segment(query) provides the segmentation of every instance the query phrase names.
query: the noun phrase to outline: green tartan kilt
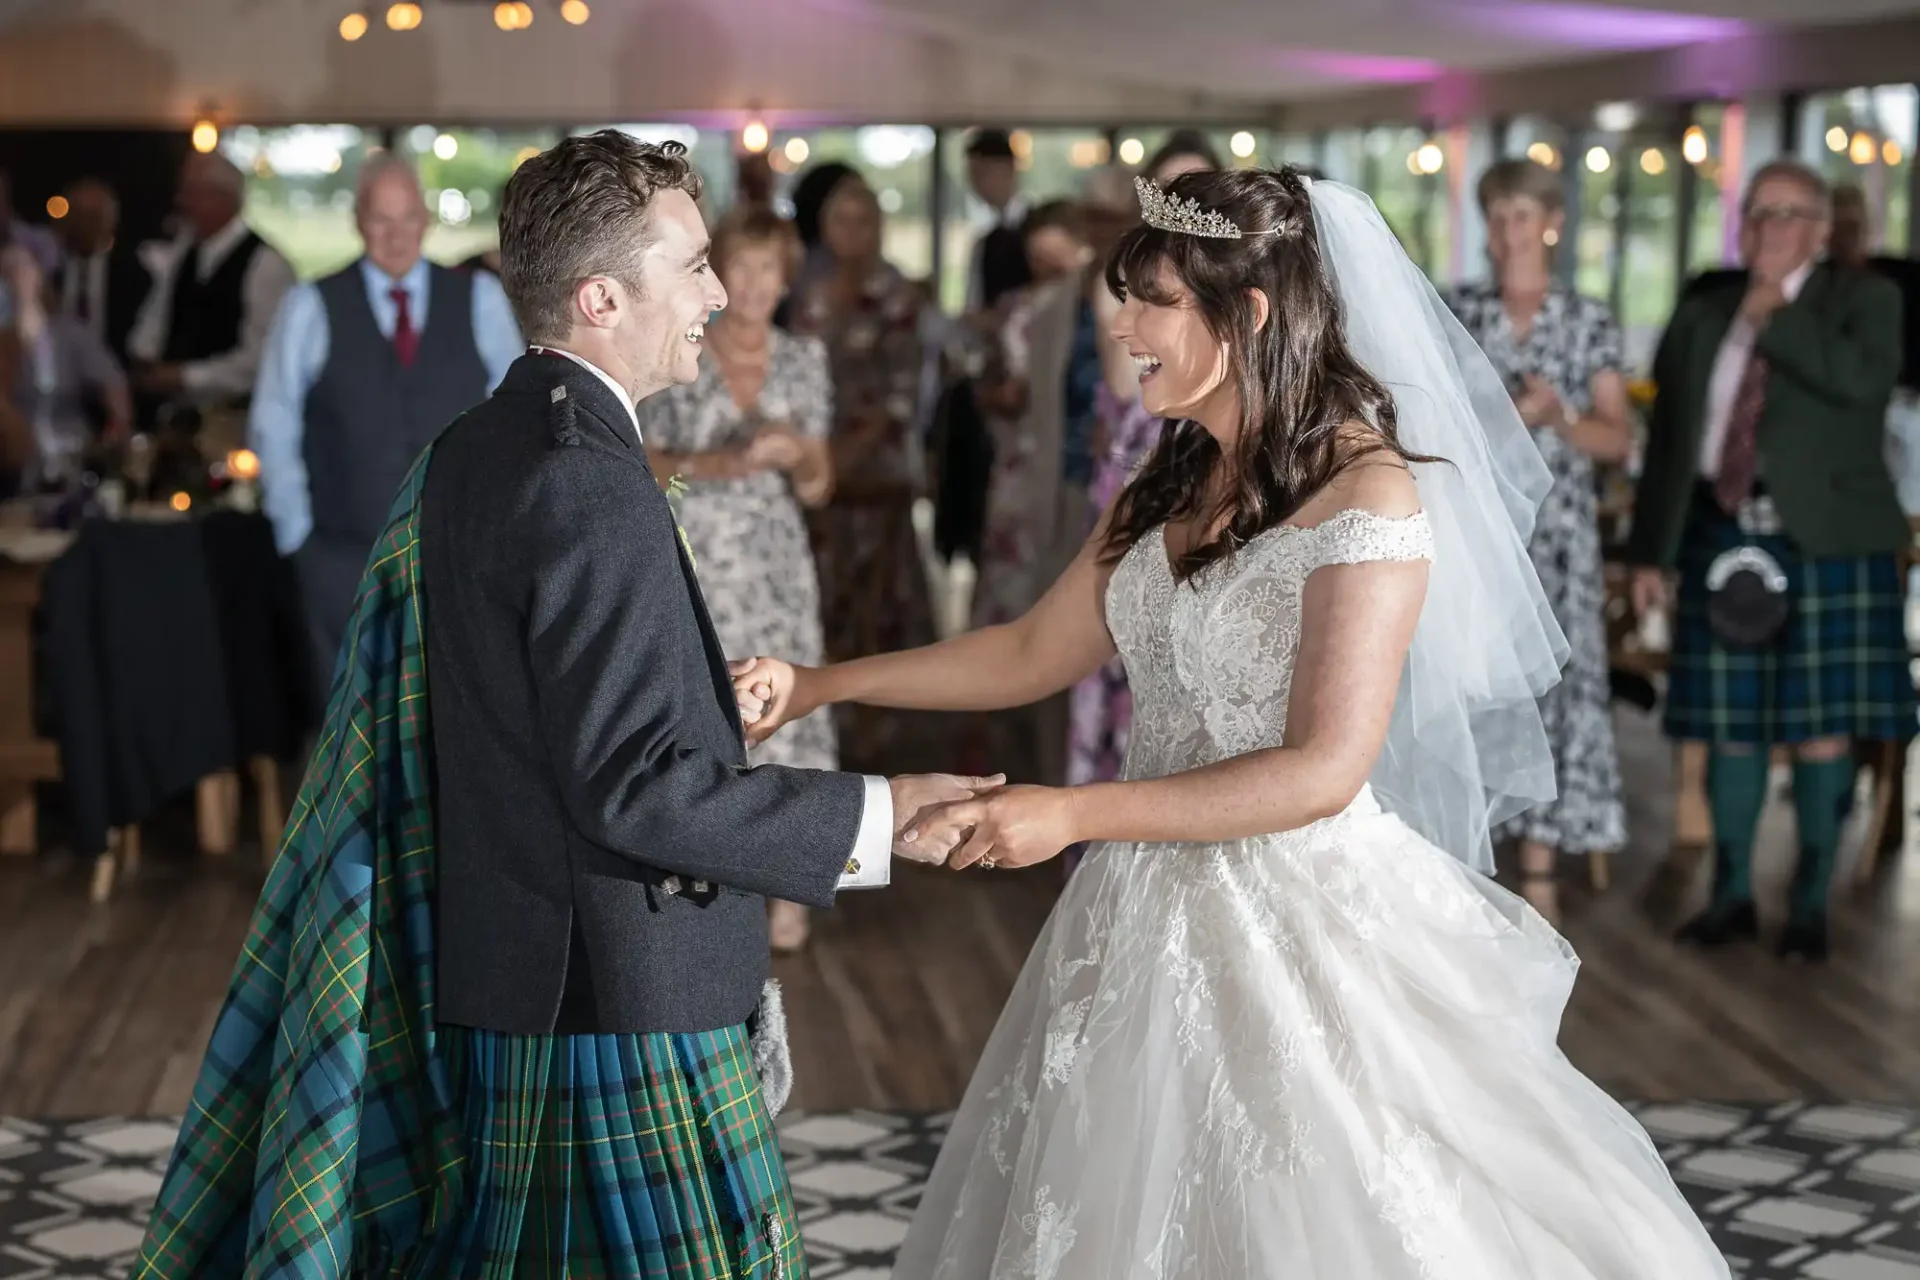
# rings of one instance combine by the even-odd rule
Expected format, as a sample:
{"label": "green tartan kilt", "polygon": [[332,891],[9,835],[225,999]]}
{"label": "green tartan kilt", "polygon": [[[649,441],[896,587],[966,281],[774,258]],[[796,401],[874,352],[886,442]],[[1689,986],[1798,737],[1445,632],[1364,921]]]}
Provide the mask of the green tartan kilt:
{"label": "green tartan kilt", "polygon": [[[1749,535],[1707,498],[1695,498],[1682,545],[1664,721],[1665,733],[1673,739],[1757,745],[1790,744],[1838,736],[1860,741],[1908,741],[1916,734],[1916,702],[1904,625],[1904,586],[1893,554],[1807,558],[1785,534]],[[1777,559],[1787,577],[1791,611],[1783,631],[1770,646],[1749,650],[1728,648],[1715,637],[1708,618],[1707,569],[1721,553],[1743,544],[1756,545]]]}
{"label": "green tartan kilt", "polygon": [[777,1135],[763,1102],[745,1028],[690,1034],[525,1036],[443,1025],[441,1031],[468,1156],[468,1209],[457,1237],[457,1275],[466,1280],[805,1280],[807,1270]]}

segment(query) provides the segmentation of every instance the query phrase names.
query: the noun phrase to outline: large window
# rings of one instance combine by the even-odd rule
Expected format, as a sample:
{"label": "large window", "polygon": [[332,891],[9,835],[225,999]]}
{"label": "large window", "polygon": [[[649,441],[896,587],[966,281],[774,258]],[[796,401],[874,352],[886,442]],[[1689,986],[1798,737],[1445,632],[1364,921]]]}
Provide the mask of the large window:
{"label": "large window", "polygon": [[352,213],[354,184],[358,168],[367,151],[378,145],[378,135],[343,125],[304,125],[266,129],[243,126],[230,131],[222,138],[222,152],[248,175],[245,216],[254,228],[285,255],[304,279],[328,273],[352,261],[360,249]]}
{"label": "large window", "polygon": [[506,131],[438,127],[427,123],[397,130],[395,152],[413,162],[419,171],[430,211],[435,219],[426,242],[426,256],[444,265],[454,265],[498,246],[498,201],[508,178],[520,162],[559,141],[559,130]]}
{"label": "large window", "polygon": [[1910,173],[1916,141],[1916,88],[1911,84],[1856,88],[1808,98],[1801,119],[1800,153],[1821,168],[1832,183],[1858,186],[1864,195],[1870,219],[1870,243],[1876,251],[1899,255],[1913,251]]}

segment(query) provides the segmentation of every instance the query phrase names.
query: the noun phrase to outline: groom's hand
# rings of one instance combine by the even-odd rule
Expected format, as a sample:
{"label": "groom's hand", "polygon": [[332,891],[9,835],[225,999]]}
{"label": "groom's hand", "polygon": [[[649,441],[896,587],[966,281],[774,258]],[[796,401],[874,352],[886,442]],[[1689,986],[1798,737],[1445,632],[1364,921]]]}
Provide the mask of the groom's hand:
{"label": "groom's hand", "polygon": [[893,851],[897,858],[933,865],[944,863],[963,831],[941,839],[926,838],[920,831],[921,820],[939,807],[965,800],[1005,785],[1004,775],[989,777],[969,777],[946,774],[898,776],[889,780],[893,800],[895,836]]}

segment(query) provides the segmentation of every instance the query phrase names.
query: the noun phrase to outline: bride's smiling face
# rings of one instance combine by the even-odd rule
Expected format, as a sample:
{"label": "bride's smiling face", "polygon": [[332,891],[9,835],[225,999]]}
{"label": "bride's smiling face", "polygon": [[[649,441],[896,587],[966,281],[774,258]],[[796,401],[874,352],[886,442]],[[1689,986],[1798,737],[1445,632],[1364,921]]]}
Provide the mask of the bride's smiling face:
{"label": "bride's smiling face", "polygon": [[1210,332],[1190,290],[1166,266],[1156,268],[1153,277],[1127,289],[1127,295],[1110,329],[1112,339],[1125,347],[1137,367],[1143,409],[1159,417],[1207,421],[1223,395],[1230,395],[1228,345]]}

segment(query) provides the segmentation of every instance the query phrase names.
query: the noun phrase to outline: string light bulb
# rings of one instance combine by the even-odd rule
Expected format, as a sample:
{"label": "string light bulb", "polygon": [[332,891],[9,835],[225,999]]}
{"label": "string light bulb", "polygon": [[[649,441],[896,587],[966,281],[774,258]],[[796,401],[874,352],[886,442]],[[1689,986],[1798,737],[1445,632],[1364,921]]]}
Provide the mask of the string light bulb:
{"label": "string light bulb", "polygon": [[1903,155],[1901,147],[1894,139],[1889,138],[1883,141],[1881,150],[1882,160],[1887,167],[1896,167],[1902,163]]}
{"label": "string light bulb", "polygon": [[1640,166],[1643,172],[1651,176],[1658,176],[1667,170],[1667,162],[1663,152],[1657,148],[1649,147],[1643,151],[1640,157]]}
{"label": "string light bulb", "polygon": [[1415,172],[1422,175],[1431,176],[1439,173],[1444,166],[1445,158],[1444,150],[1435,142],[1428,141],[1416,149],[1412,155],[1412,166]]}
{"label": "string light bulb", "polygon": [[227,461],[227,471],[232,478],[239,481],[246,481],[257,479],[260,473],[260,463],[257,455],[248,449],[238,449],[228,454]]}
{"label": "string light bulb", "polygon": [[419,28],[424,20],[421,6],[413,0],[399,0],[389,6],[384,19],[389,29],[398,32],[411,31]]}
{"label": "string light bulb", "polygon": [[1585,158],[1585,163],[1588,170],[1593,173],[1600,174],[1607,172],[1611,165],[1611,156],[1605,147],[1596,145],[1587,151]]}
{"label": "string light bulb", "polygon": [[67,216],[70,210],[69,200],[61,195],[54,195],[46,202],[46,210],[49,217],[54,220],[60,220]]}
{"label": "string light bulb", "polygon": [[342,39],[348,42],[357,41],[367,33],[370,24],[366,14],[359,12],[352,12],[342,18],[339,25],[339,33]]}
{"label": "string light bulb", "polygon": [[751,154],[760,154],[766,150],[770,142],[770,134],[766,124],[758,120],[752,120],[742,129],[741,144],[744,150]]}
{"label": "string light bulb", "polygon": [[785,144],[783,151],[787,161],[796,166],[805,163],[810,154],[810,146],[805,138],[795,137],[789,139]]}
{"label": "string light bulb", "polygon": [[169,504],[172,510],[183,513],[189,510],[192,505],[192,500],[189,494],[183,491],[177,491],[171,496]]}
{"label": "string light bulb", "polygon": [[193,125],[191,133],[191,144],[197,153],[208,154],[215,150],[219,141],[219,131],[217,125],[210,119],[202,118]]}
{"label": "string light bulb", "polygon": [[1845,153],[1848,149],[1850,139],[1847,130],[1843,127],[1836,125],[1831,127],[1826,131],[1825,140],[1830,151],[1837,153]]}
{"label": "string light bulb", "polygon": [[1560,159],[1555,147],[1544,141],[1537,141],[1530,145],[1527,151],[1528,158],[1546,168],[1556,170],[1560,167]]}
{"label": "string light bulb", "polygon": [[1118,157],[1121,163],[1131,166],[1140,164],[1144,158],[1145,154],[1144,144],[1139,138],[1129,137],[1121,142],[1118,151]]}
{"label": "string light bulb", "polygon": [[1241,130],[1233,134],[1229,141],[1229,149],[1235,157],[1243,160],[1253,157],[1257,147],[1257,140],[1251,131]]}
{"label": "string light bulb", "polygon": [[1859,131],[1854,133],[1850,141],[1848,155],[1854,164],[1864,166],[1873,163],[1878,151],[1871,136],[1864,131]]}
{"label": "string light bulb", "polygon": [[1682,152],[1684,159],[1689,163],[1697,165],[1706,161],[1709,153],[1709,144],[1705,130],[1697,124],[1689,126],[1683,135]]}
{"label": "string light bulb", "polygon": [[585,0],[564,0],[560,10],[563,20],[574,26],[584,25],[589,19],[591,15],[591,9]]}

